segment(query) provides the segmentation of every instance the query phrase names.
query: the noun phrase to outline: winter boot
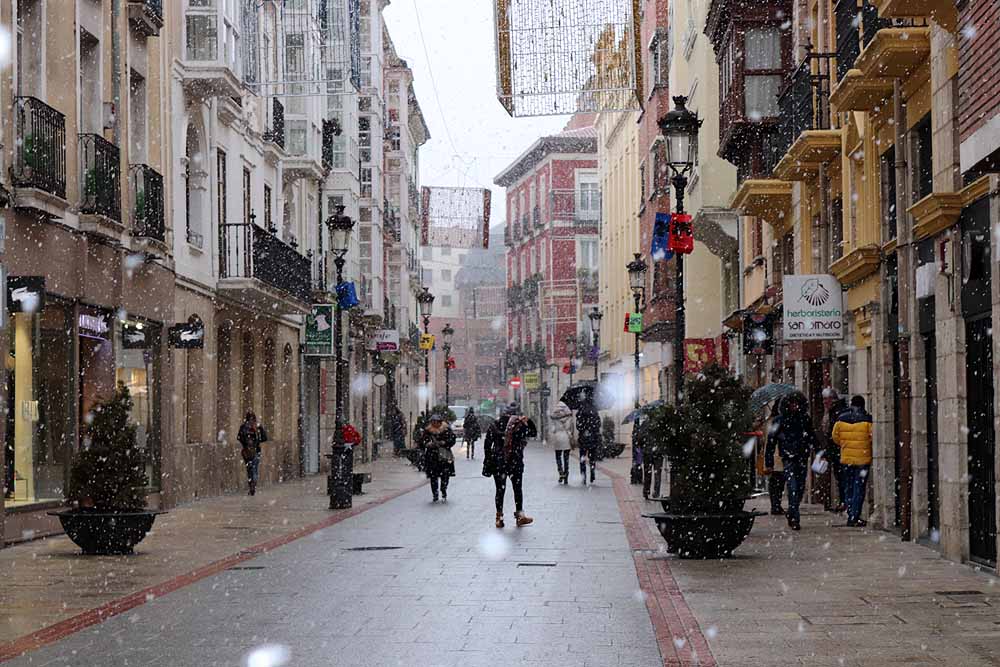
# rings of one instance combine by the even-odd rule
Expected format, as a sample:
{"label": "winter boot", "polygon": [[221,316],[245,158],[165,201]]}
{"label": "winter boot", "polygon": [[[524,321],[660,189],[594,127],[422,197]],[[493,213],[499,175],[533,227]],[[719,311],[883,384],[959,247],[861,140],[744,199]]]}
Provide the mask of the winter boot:
{"label": "winter boot", "polygon": [[521,527],[526,526],[533,523],[533,518],[528,516],[522,512],[515,512],[516,523],[517,527]]}
{"label": "winter boot", "polygon": [[505,526],[502,513],[498,512],[496,515],[495,524],[496,528],[501,529]]}
{"label": "winter boot", "polygon": [[249,484],[249,493],[250,497],[255,495],[256,487],[256,482],[254,481],[250,481]]}

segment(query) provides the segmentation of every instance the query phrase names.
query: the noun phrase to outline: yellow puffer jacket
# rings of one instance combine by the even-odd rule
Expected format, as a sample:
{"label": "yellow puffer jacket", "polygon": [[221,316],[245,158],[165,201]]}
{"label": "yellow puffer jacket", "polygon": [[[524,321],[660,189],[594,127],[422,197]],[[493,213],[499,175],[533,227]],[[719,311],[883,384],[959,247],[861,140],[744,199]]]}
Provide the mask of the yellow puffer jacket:
{"label": "yellow puffer jacket", "polygon": [[841,449],[840,462],[845,465],[870,465],[872,461],[872,423],[870,415],[860,410],[852,410],[844,411],[838,418],[834,426],[832,436],[833,440]]}

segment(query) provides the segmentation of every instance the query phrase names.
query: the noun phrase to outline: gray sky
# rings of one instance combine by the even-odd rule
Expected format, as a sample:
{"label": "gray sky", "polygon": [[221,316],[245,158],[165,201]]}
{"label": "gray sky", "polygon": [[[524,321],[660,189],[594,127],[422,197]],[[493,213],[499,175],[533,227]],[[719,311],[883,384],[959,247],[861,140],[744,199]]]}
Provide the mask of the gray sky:
{"label": "gray sky", "polygon": [[[496,99],[496,84],[492,0],[392,0],[383,15],[399,55],[406,60],[414,72],[416,94],[433,138],[420,151],[422,185],[488,187],[493,190],[492,227],[505,221],[503,189],[492,185],[493,178],[540,136],[560,131],[570,116],[512,119]],[[418,27],[418,17],[426,47]]]}

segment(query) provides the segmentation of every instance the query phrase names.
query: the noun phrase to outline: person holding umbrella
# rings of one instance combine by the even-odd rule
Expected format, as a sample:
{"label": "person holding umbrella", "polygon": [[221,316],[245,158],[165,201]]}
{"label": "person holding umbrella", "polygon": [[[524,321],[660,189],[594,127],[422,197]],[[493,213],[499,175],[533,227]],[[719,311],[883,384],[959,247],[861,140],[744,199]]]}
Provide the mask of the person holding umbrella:
{"label": "person holding umbrella", "polygon": [[580,469],[583,480],[583,485],[587,485],[587,465],[589,461],[590,475],[590,482],[594,483],[596,479],[596,464],[600,456],[602,446],[601,419],[592,399],[587,399],[581,405],[576,416],[576,425],[580,455]]}
{"label": "person holding umbrella", "polygon": [[769,432],[765,453],[765,466],[769,474],[773,470],[775,449],[777,449],[784,467],[788,493],[788,507],[786,514],[789,527],[793,530],[800,530],[800,519],[799,506],[804,492],[810,456],[817,447],[817,439],[808,410],[808,401],[800,392],[786,396],[781,401],[778,408],[779,413]]}

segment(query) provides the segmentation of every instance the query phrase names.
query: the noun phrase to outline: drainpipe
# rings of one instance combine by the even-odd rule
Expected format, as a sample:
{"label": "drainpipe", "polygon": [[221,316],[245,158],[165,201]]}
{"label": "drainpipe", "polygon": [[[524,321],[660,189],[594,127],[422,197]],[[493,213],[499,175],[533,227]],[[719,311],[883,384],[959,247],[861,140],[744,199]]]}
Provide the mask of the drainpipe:
{"label": "drainpipe", "polygon": [[899,374],[900,394],[899,418],[900,432],[895,435],[900,444],[899,459],[900,478],[899,482],[901,533],[902,541],[911,541],[912,495],[912,427],[911,406],[912,392],[909,366],[912,248],[912,229],[905,214],[909,191],[907,175],[905,121],[903,105],[901,80],[897,78],[893,83],[893,109],[895,140],[895,160],[897,239],[898,344],[900,368],[894,370]]}

